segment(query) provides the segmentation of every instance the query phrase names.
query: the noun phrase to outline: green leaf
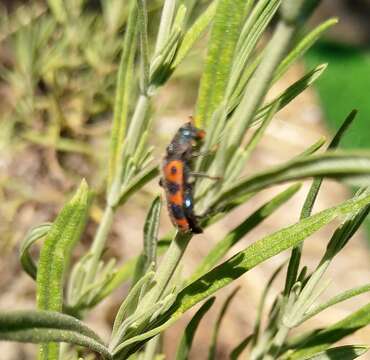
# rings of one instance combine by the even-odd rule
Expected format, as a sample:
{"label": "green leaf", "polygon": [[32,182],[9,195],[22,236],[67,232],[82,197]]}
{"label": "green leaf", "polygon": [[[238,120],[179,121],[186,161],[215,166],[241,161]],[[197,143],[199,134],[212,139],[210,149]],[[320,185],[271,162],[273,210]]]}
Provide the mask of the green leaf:
{"label": "green leaf", "polygon": [[6,341],[27,342],[32,343],[63,342],[83,346],[102,355],[104,359],[112,359],[112,357],[101,339],[90,329],[80,321],[71,316],[50,311],[14,311],[5,313],[0,312],[0,339]]}
{"label": "green leaf", "polygon": [[123,44],[123,48],[118,73],[114,109],[114,115],[111,136],[108,183],[110,185],[117,174],[117,172],[121,165],[117,162],[121,161],[121,157],[126,129],[132,90],[134,59],[137,45],[136,42],[138,14],[136,0],[131,0],[130,2],[129,15]]}
{"label": "green leaf", "polygon": [[154,263],[155,265],[157,258],[157,249],[158,235],[160,219],[160,215],[162,206],[162,202],[161,197],[157,196],[154,200],[149,210],[147,218],[144,227],[144,253],[147,260],[147,264],[146,268],[148,268],[150,264]]}
{"label": "green leaf", "polygon": [[223,239],[216,244],[202,261],[192,276],[191,281],[197,279],[215,266],[237,242],[241,240],[248,232],[252,230],[273,213],[281,206],[289,200],[300,188],[300,184],[295,184],[280,193],[262,206],[249,216]]}
{"label": "green leaf", "polygon": [[245,167],[247,161],[254,150],[259,143],[263,136],[267,128],[271,122],[277,111],[279,107],[279,102],[272,107],[270,109],[259,125],[258,129],[255,130],[250,139],[243,150],[241,148],[237,150],[233,158],[230,162],[227,168],[225,176],[224,186],[230,184],[240,177],[240,175]]}
{"label": "green leaf", "polygon": [[[157,249],[158,235],[160,216],[162,202],[160,197],[156,197],[153,202],[150,208],[145,222],[143,235],[144,239],[144,246],[143,252],[136,263],[136,267],[131,286],[134,286],[138,280],[142,278],[146,272],[150,269],[154,270],[156,266],[157,256]],[[136,303],[135,306],[136,309]]]}
{"label": "green leaf", "polygon": [[238,40],[245,11],[245,0],[219,0],[218,2],[210,37],[207,56],[199,90],[196,112],[195,122],[197,126],[201,126],[209,122],[214,111],[218,108],[224,97],[228,80],[234,57],[234,51]]}
{"label": "green leaf", "polygon": [[357,199],[351,199],[337,206],[323,211],[304,219],[297,223],[274,233],[256,242],[212,270],[184,288],[179,294],[173,309],[173,316],[177,316],[177,313],[182,313],[190,308],[200,301],[227,285],[257,265],[285,250],[299,243],[336,218],[351,213],[353,213],[366,206],[370,203],[370,194]]}
{"label": "green leaf", "polygon": [[[65,272],[70,260],[73,247],[79,239],[87,219],[90,202],[90,196],[87,183],[83,181],[72,199],[64,207],[54,222],[46,238],[44,245],[41,250],[39,261],[37,276],[37,307],[41,310],[49,310],[61,312],[63,304],[63,285]],[[42,353],[41,358],[50,360],[58,358],[58,346],[54,345],[49,346],[42,346]]]}
{"label": "green leaf", "polygon": [[228,285],[251,269],[268,259],[291,247],[295,246],[304,240],[325,225],[337,218],[348,214],[356,212],[360,209],[370,204],[370,194],[359,198],[349,200],[335,207],[328,209],[304,219],[297,223],[268,236],[256,242],[190,284],[180,291],[174,303],[165,315],[155,321],[157,327],[127,340],[124,345],[129,346],[136,343],[143,342],[147,339],[156,335],[167,328],[176,321],[189,309],[198,303],[222,288]]}
{"label": "green leaf", "polygon": [[158,176],[160,172],[159,171],[158,165],[152,165],[141,172],[132,179],[129,184],[124,186],[121,191],[119,199],[119,205],[123,205],[131,195],[138,191],[140,189],[146,184],[153,179]]}
{"label": "green leaf", "polygon": [[370,184],[370,152],[348,151],[349,152],[336,151],[334,152],[327,152],[323,154],[309,156],[305,158],[294,159],[284,164],[248,178],[243,179],[232,186],[224,190],[214,201],[214,205],[231,200],[236,197],[244,195],[250,192],[254,192],[286,181],[299,180],[309,177],[319,176],[356,183],[360,180],[365,184]]}
{"label": "green leaf", "polygon": [[245,338],[231,351],[230,356],[230,360],[237,360],[242,353],[246,348],[250,342],[252,338],[252,335],[249,335]]}
{"label": "green leaf", "polygon": [[[289,328],[295,327],[304,321],[305,315],[310,309],[316,300],[326,288],[328,284],[327,280],[322,282],[322,278],[333,258],[343,247],[347,243],[357,230],[370,210],[370,204],[353,213],[348,214],[342,224],[334,233],[331,239],[324,255],[318,266],[308,279],[291,308],[285,315],[282,321]],[[370,193],[366,191],[359,191],[354,198],[355,199],[359,196],[366,196]]]}
{"label": "green leaf", "polygon": [[348,336],[360,329],[370,324],[370,303],[369,303],[347,317],[323,330],[317,331],[307,338],[303,339],[302,345],[300,343],[289,346],[297,349],[295,351],[286,355],[283,355],[282,359],[297,360],[305,359],[318,352],[327,350],[331,345]]}
{"label": "green leaf", "polygon": [[66,22],[68,17],[64,2],[63,0],[47,0],[48,4],[48,5],[56,20],[61,23],[65,23]]}
{"label": "green leaf", "polygon": [[[121,267],[117,269],[115,273],[110,280],[101,291],[98,297],[94,303],[94,305],[100,302],[114,291],[120,287],[123,283],[127,281],[133,276],[137,261],[139,260],[139,256],[130,259],[125,262]],[[162,241],[162,240],[158,242],[158,255],[163,254],[167,249],[169,245],[170,241]]]}
{"label": "green leaf", "polygon": [[93,305],[97,304],[107,297],[133,276],[137,261],[139,257],[134,257],[125,262],[119,269],[115,271],[115,273],[107,284],[103,288],[99,293],[98,297],[94,301]]}
{"label": "green leaf", "polygon": [[233,155],[242,142],[247,129],[248,129],[253,121],[256,112],[260,106],[270,87],[274,72],[286,53],[299,24],[298,23],[286,24],[280,19],[271,38],[263,51],[262,57],[251,78],[247,84],[240,102],[231,116],[229,122],[229,129],[226,146],[227,150],[226,156],[229,158]]}
{"label": "green leaf", "polygon": [[300,359],[303,360],[330,360],[335,359],[346,360],[350,360],[355,359],[364,354],[369,350],[369,346],[362,345],[347,345],[345,346],[337,347],[329,349],[323,352],[320,352],[307,358],[307,357]]}
{"label": "green leaf", "polygon": [[259,305],[257,310],[257,314],[255,322],[254,329],[252,336],[253,336],[253,345],[257,344],[260,336],[260,331],[263,314],[267,297],[268,294],[272,285],[276,278],[284,267],[286,263],[284,263],[278,267],[271,276],[264,289],[260,299]]}
{"label": "green leaf", "polygon": [[141,64],[141,91],[143,94],[147,90],[149,82],[149,59],[148,36],[148,19],[147,4],[146,0],[137,0],[138,12],[138,21],[139,27],[138,25],[140,36],[140,42]]}
{"label": "green leaf", "polygon": [[305,36],[294,48],[285,58],[281,63],[275,72],[273,82],[277,81],[280,78],[284,75],[291,65],[306,53],[311,47],[323,34],[325,32],[333,26],[337,24],[338,20],[339,19],[333,18],[326,21],[319,25]]}
{"label": "green leaf", "polygon": [[357,114],[357,110],[352,110],[346,118],[330,143],[328,148],[330,149],[337,148],[343,137],[346,132],[352,124]]}
{"label": "green leaf", "polygon": [[326,139],[325,137],[321,137],[320,139],[307,148],[296,157],[299,158],[304,158],[315,153],[326,143]]}
{"label": "green leaf", "polygon": [[255,35],[252,37],[259,37],[258,29],[252,29],[258,21],[269,16],[272,10],[270,6],[276,1],[271,2],[270,0],[258,0],[257,2],[254,0],[247,0],[247,16],[240,35],[237,47],[238,51],[240,51],[242,47],[251,35],[251,34]]}
{"label": "green leaf", "polygon": [[205,302],[199,309],[195,314],[185,329],[184,333],[178,346],[176,354],[176,360],[187,360],[190,352],[195,334],[200,322],[204,316],[212,306],[215,300],[215,297],[212,297]]}
{"label": "green leaf", "polygon": [[[356,232],[366,218],[370,211],[370,206],[368,206],[362,209],[357,213],[348,215],[343,223],[335,232],[328,243],[326,251],[323,258],[324,260],[331,259],[335,256],[341,251],[351,238]],[[364,193],[369,194],[370,192],[369,190],[365,190]],[[358,193],[362,193],[361,189]]]}
{"label": "green leaf", "polygon": [[155,52],[157,54],[164,48],[170,37],[171,33],[171,29],[174,20],[176,7],[176,0],[165,0],[163,6],[158,34],[156,43]]}
{"label": "green leaf", "polygon": [[[302,248],[301,250],[302,244],[292,250],[292,254],[290,260],[287,273],[285,286],[284,293],[287,295],[290,291],[295,282],[296,282],[300,263]],[[301,213],[300,218],[302,219],[311,215],[313,207],[318,195],[323,180],[322,176],[314,179],[311,186],[304,203]],[[352,111],[346,118],[341,126],[330,143],[327,149],[332,149],[336,148],[339,144],[343,136],[354,120],[357,113],[356,111]]]}
{"label": "green leaf", "polygon": [[[136,307],[139,296],[143,287],[149,285],[152,281],[154,276],[154,272],[149,272],[146,274],[134,284],[129,293],[121,305],[117,313],[114,323],[113,327],[112,336],[115,337],[117,333],[125,318],[128,314],[128,312],[131,308],[135,309]],[[134,306],[131,305],[134,304]]]}
{"label": "green leaf", "polygon": [[[240,102],[240,100],[243,95],[246,85],[259,62],[260,62],[261,58],[260,54],[255,56],[256,47],[275,14],[278,10],[282,0],[264,0],[258,2],[253,8],[244,25],[238,42],[237,50],[237,54],[234,60],[233,66],[228,87],[230,92],[228,94],[233,96],[227,100],[231,103],[235,104],[231,107],[236,107]],[[250,5],[254,2],[249,1]]]}
{"label": "green leaf", "polygon": [[33,228],[32,228],[26,236],[21,245],[20,249],[20,253],[19,257],[23,270],[35,280],[36,280],[37,267],[32,258],[29,252],[30,247],[38,240],[46,236],[52,225],[51,223],[46,223]]}
{"label": "green leaf", "polygon": [[283,108],[310,86],[320,77],[327,68],[327,64],[321,64],[306,74],[301,78],[295,82],[274,99],[261,107],[257,112],[253,120],[252,124],[266,116],[266,115],[275,104],[279,103],[278,111]]}
{"label": "green leaf", "polygon": [[175,69],[183,60],[189,52],[196,42],[205,31],[213,19],[215,15],[216,11],[217,1],[213,1],[207,8],[198,18],[194,24],[190,28],[186,33],[176,54],[176,56],[171,66],[172,69]]}
{"label": "green leaf", "polygon": [[267,128],[271,122],[276,113],[280,107],[280,103],[278,102],[268,110],[270,111],[266,113],[266,115],[262,120],[260,125],[257,130],[253,133],[251,138],[245,147],[245,150],[248,155],[251,154],[258,144],[262,138]]}
{"label": "green leaf", "polygon": [[215,360],[216,358],[216,352],[217,342],[221,326],[222,321],[232,301],[237,293],[240,289],[240,287],[237,287],[237,288],[233,290],[231,294],[227,297],[222,307],[215,324],[212,335],[212,338],[209,351],[208,360]]}
{"label": "green leaf", "polygon": [[312,317],[332,306],[352,298],[363,294],[370,291],[370,284],[366,284],[366,285],[361,286],[350,289],[334,297],[322,304],[313,307],[305,314],[303,319],[302,322],[303,322]]}

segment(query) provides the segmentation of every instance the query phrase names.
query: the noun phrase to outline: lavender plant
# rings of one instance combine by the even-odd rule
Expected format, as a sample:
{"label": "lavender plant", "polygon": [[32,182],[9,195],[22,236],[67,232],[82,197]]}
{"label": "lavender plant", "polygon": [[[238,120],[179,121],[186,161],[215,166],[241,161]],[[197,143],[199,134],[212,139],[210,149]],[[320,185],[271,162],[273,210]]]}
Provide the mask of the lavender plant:
{"label": "lavender plant", "polygon": [[[221,0],[207,2],[201,13],[191,13],[196,6],[194,1],[164,0],[159,26],[153,45],[148,34],[149,4],[146,0],[130,0],[120,63],[117,76],[106,192],[106,207],[89,251],[69,269],[71,253],[84,228],[92,200],[87,183],[83,181],[73,197],[63,208],[52,224],[43,224],[30,231],[22,246],[21,261],[23,268],[36,281],[38,310],[0,313],[0,339],[36,343],[40,344],[39,358],[52,360],[82,357],[78,347],[85,347],[105,359],[154,359],[160,355],[160,335],[187,311],[206,299],[185,330],[177,351],[176,359],[188,359],[194,335],[203,315],[211,308],[215,298],[209,297],[266,260],[292,247],[285,287],[275,301],[266,327],[262,330],[261,320],[266,294],[272,281],[282,267],[275,272],[261,300],[254,332],[233,350],[230,358],[237,359],[249,344],[251,359],[314,359],[346,356],[351,360],[367,351],[367,345],[331,348],[339,339],[370,323],[369,304],[347,318],[322,330],[297,338],[290,338],[290,330],[328,307],[369,290],[369,284],[350,290],[322,304],[318,299],[325,287],[322,279],[328,267],[359,227],[370,210],[370,195],[366,187],[370,184],[370,154],[366,152],[340,152],[334,149],[345,129],[354,118],[354,112],[348,117],[327,151],[317,154],[324,142],[320,140],[303,153],[284,164],[247,177],[241,173],[275,114],[319,78],[326,68],[325,63],[310,71],[270,102],[265,101],[268,91],[304,53],[336,20],[330,19],[306,34],[305,23],[320,1],[315,0]],[[223,177],[216,183],[204,178],[196,182],[196,213],[203,214],[202,225],[205,229],[251,199],[257,192],[274,185],[314,177],[314,181],[298,222],[258,240],[229,259],[224,259],[227,251],[295,194],[301,186],[294,183],[248,216],[217,243],[188,279],[175,276],[193,234],[177,232],[158,240],[159,219],[162,203],[159,197],[153,199],[143,229],[143,252],[137,257],[118,267],[114,259],[104,262],[102,256],[117,209],[131,200],[131,196],[160,174],[148,140],[152,126],[151,100],[166,83],[196,42],[210,26],[210,36],[195,112],[195,123],[208,131],[202,152],[216,151],[196,162],[196,170]],[[131,288],[117,312],[109,341],[105,342],[83,323],[84,316],[122,284],[131,280]],[[345,220],[335,232],[317,268],[310,275],[300,262],[303,241],[337,217]],[[311,211],[324,176],[362,188],[354,197],[338,205],[315,214]],[[221,322],[236,292],[235,290],[226,301],[215,327],[208,357],[214,359]],[[63,1],[50,0],[49,5],[59,23],[67,20],[68,12]],[[34,241],[45,238],[38,262],[32,259],[29,250]],[[268,41],[262,41],[274,16],[278,20]],[[245,143],[245,135],[250,134],[249,141]]]}

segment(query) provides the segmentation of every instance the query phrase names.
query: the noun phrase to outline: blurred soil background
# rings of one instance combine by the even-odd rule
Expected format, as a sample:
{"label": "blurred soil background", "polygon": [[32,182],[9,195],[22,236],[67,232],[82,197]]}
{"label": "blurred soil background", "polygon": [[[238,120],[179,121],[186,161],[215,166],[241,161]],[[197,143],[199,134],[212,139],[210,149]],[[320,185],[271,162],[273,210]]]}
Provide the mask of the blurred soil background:
{"label": "blurred soil background", "polygon": [[[18,260],[19,243],[30,227],[53,219],[68,195],[84,175],[97,194],[90,222],[84,237],[75,250],[76,257],[85,253],[100,217],[103,204],[104,173],[109,140],[109,132],[118,50],[121,38],[119,30],[124,22],[124,10],[121,19],[111,19],[111,34],[95,28],[95,32],[89,33],[89,27],[94,21],[91,17],[68,36],[87,36],[96,47],[87,42],[82,52],[83,39],[75,39],[76,52],[68,48],[55,49],[46,54],[48,47],[30,57],[24,51],[37,49],[23,46],[30,38],[19,30],[9,32],[10,26],[1,28],[0,129],[0,310],[30,309],[35,307],[35,286],[32,280],[22,272]],[[370,108],[369,95],[370,73],[370,1],[333,1],[323,1],[312,24],[333,16],[340,17],[340,22],[325,39],[313,48],[302,62],[296,65],[274,89],[278,93],[318,63],[329,62],[329,67],[314,89],[307,90],[276,116],[250,163],[247,174],[281,163],[299,153],[323,136],[329,137],[352,108],[360,110],[358,120],[344,142],[345,147],[370,147]],[[176,130],[193,112],[204,47],[201,43],[175,74],[174,79],[155,96],[153,137],[158,158]],[[260,295],[267,280],[278,265],[288,258],[287,252],[258,267],[239,280],[241,289],[224,321],[218,347],[218,359],[226,359],[230,350],[251,331]],[[142,228],[147,207],[154,195],[161,191],[156,180],[119,211],[108,244],[107,257],[115,256],[120,263],[139,253],[141,248]],[[338,257],[330,270],[332,282],[324,297],[330,297],[343,290],[369,282],[370,274],[368,237],[363,229]],[[192,241],[185,257],[184,273],[188,274],[213,245],[229,230],[280,190],[275,188],[263,192],[242,208]],[[296,221],[309,185],[305,183],[298,195],[249,235],[233,249],[233,254],[256,240]],[[108,338],[114,316],[128,288],[126,283],[91,313],[86,320],[104,338]],[[212,326],[223,300],[234,288],[230,287],[220,292],[213,310],[204,318],[196,337],[191,359],[204,359],[209,345]],[[305,328],[316,328],[339,320],[370,300],[369,296],[365,295],[330,308],[312,320]],[[21,21],[35,22],[47,11],[44,2],[16,2],[10,0],[1,2],[11,12],[18,11],[20,20],[14,29],[27,28]],[[332,224],[306,241],[303,262],[311,269],[316,265],[336,225]],[[341,202],[351,195],[351,190],[337,183],[325,181],[314,211],[318,211]],[[26,360],[35,358],[35,346],[0,342],[0,360]],[[164,341],[167,358],[172,360],[183,327],[190,318],[190,312],[166,334]],[[55,59],[54,63],[47,62],[37,65],[55,67],[66,50],[69,54],[68,63],[64,63],[58,78],[44,77],[34,68],[36,60]],[[370,344],[370,329],[366,327],[341,343]],[[51,22],[36,31],[48,40],[67,41],[61,34],[54,35]],[[268,299],[270,305],[284,281],[282,275],[275,284]],[[166,214],[163,210],[162,235],[171,227]],[[114,16],[113,12],[101,10],[107,18]],[[75,88],[83,84],[85,92]],[[107,43],[107,37],[113,34],[111,41]],[[152,13],[157,16],[154,4]],[[16,10],[21,3],[23,10]]]}

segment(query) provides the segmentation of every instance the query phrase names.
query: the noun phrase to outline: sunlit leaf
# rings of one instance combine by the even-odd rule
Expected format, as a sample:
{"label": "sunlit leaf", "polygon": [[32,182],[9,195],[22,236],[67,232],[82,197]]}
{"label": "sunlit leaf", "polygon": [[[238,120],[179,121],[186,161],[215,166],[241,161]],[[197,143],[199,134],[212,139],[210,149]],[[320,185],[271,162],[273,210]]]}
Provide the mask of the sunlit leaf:
{"label": "sunlit leaf", "polygon": [[277,69],[276,69],[273,81],[274,82],[283,76],[292,64],[305,54],[306,51],[312,47],[312,46],[323,34],[325,32],[333,26],[337,24],[338,20],[339,19],[333,18],[326,21],[319,25],[302,38],[299,42],[294,48],[285,58],[281,63]]}
{"label": "sunlit leaf", "polygon": [[366,284],[366,285],[361,286],[350,289],[342,293],[335,296],[329,300],[321,304],[314,306],[310,309],[308,313],[305,314],[304,319],[302,319],[302,322],[316,315],[330,307],[337,304],[357,296],[361,295],[365,293],[370,292],[370,284]]}
{"label": "sunlit leaf", "polygon": [[370,305],[369,303],[342,320],[322,330],[314,331],[311,336],[305,337],[300,343],[292,344],[288,344],[288,347],[292,349],[297,349],[293,352],[282,356],[282,359],[296,360],[305,359],[319,352],[329,349],[331,345],[348,336],[354,333],[358,330],[370,324]]}
{"label": "sunlit leaf", "polygon": [[[83,181],[71,201],[66,204],[57,217],[48,233],[43,246],[41,250],[37,274],[37,305],[39,310],[48,310],[61,312],[63,304],[63,290],[64,276],[72,254],[72,250],[74,246],[79,239],[86,222],[89,208],[90,198],[87,182]],[[54,344],[42,346],[41,359],[57,359],[58,350],[58,346]]]}
{"label": "sunlit leaf", "polygon": [[223,239],[217,242],[215,246],[210,251],[202,261],[190,279],[193,281],[211,269],[225,256],[228,251],[250,231],[259,225],[264,220],[271,215],[292,197],[300,188],[300,184],[296,184],[283,191],[262,206],[249,216]]}
{"label": "sunlit leaf", "polygon": [[144,226],[144,235],[143,233],[144,241],[144,247],[143,251],[136,264],[135,272],[132,281],[132,287],[140,279],[142,278],[149,269],[155,269],[157,261],[157,250],[158,236],[160,215],[162,204],[160,197],[156,197],[152,203],[147,216]]}
{"label": "sunlit leaf", "polygon": [[[287,295],[295,282],[297,278],[300,262],[302,248],[302,244],[292,250],[292,254],[289,262],[284,293]],[[300,218],[304,218],[310,216],[312,212],[313,207],[316,200],[323,181],[323,177],[316,177],[313,181],[302,208]],[[327,149],[335,149],[339,144],[343,136],[346,132],[354,120],[357,113],[356,111],[352,111],[346,118],[341,126],[330,143]]]}
{"label": "sunlit leaf", "polygon": [[176,68],[182,61],[200,37],[204,32],[213,19],[215,15],[217,2],[213,1],[208,7],[198,18],[194,24],[190,28],[186,33],[176,54],[175,60],[172,65],[172,68]]}
{"label": "sunlit leaf", "polygon": [[52,224],[48,223],[37,226],[30,230],[21,245],[19,258],[24,271],[25,271],[36,281],[37,267],[31,256],[29,252],[30,247],[38,240],[46,236],[51,227]]}
{"label": "sunlit leaf", "polygon": [[330,360],[334,359],[347,360],[352,360],[357,358],[363,355],[369,350],[369,346],[353,345],[346,345],[348,346],[335,347],[322,352],[320,352],[309,357],[302,358],[302,360]]}
{"label": "sunlit leaf", "polygon": [[327,67],[327,64],[319,65],[315,68],[296,81],[286,89],[274,99],[261,107],[257,112],[253,122],[257,121],[264,117],[268,112],[275,104],[279,103],[279,107],[278,110],[282,109],[316,81],[323,74]]}
{"label": "sunlit leaf", "polygon": [[256,242],[226,261],[185,287],[177,296],[176,300],[167,313],[161,317],[161,325],[140,335],[134,336],[127,340],[121,344],[121,350],[125,349],[129,354],[131,346],[137,346],[143,341],[156,335],[167,328],[176,321],[189,309],[198,303],[222,288],[228,285],[251,269],[268,259],[287,249],[300,243],[322,227],[332,221],[336,218],[348,214],[356,212],[370,203],[370,194],[359,198],[355,198],[347,201],[335,207],[328,209],[302,220],[296,224],[283,229]]}
{"label": "sunlit leaf", "polygon": [[132,179],[129,184],[125,185],[122,189],[119,199],[119,205],[123,205],[131,195],[138,191],[140,189],[146,184],[153,179],[159,175],[159,170],[158,165],[153,165],[149,167],[148,167],[141,172]]}
{"label": "sunlit leaf", "polygon": [[74,317],[59,313],[50,311],[12,311],[14,312],[0,313],[0,340],[34,343],[57,342],[63,342],[83,346],[102,355],[106,359],[113,359],[104,343],[94,332],[81,322]]}
{"label": "sunlit leaf", "polygon": [[202,77],[199,90],[195,122],[197,126],[201,126],[208,123],[213,113],[223,99],[234,56],[234,52],[241,28],[245,9],[245,1],[239,0],[219,0],[217,6],[208,46],[208,52]]}
{"label": "sunlit leaf", "polygon": [[109,166],[109,174],[108,178],[109,184],[111,184],[119,167],[118,161],[122,161],[121,157],[126,129],[132,90],[133,76],[133,64],[137,46],[136,42],[138,14],[136,3],[136,0],[131,0],[130,5],[129,16],[127,26],[123,43],[123,47],[117,80],[113,122],[111,134],[111,142]]}
{"label": "sunlit leaf", "polygon": [[327,152],[323,154],[309,156],[305,158],[298,158],[251,177],[243,179],[221,193],[214,201],[215,205],[220,203],[248,193],[260,190],[267,187],[288,181],[299,180],[309,177],[320,176],[357,184],[359,179],[356,177],[359,176],[363,183],[370,185],[370,152],[344,152],[336,151],[334,152]]}

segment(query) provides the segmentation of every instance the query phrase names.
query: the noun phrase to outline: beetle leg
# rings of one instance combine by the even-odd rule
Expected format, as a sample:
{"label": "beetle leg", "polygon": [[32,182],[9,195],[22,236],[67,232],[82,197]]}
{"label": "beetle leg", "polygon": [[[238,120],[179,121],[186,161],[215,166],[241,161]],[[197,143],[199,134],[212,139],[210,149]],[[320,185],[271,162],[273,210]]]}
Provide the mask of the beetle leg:
{"label": "beetle leg", "polygon": [[203,152],[193,152],[192,157],[193,158],[195,158],[201,156],[208,156],[216,152],[219,146],[218,144],[215,144],[211,149]]}
{"label": "beetle leg", "polygon": [[205,173],[190,172],[190,174],[189,175],[194,177],[198,177],[209,178],[207,179],[218,181],[223,179],[223,177],[219,176],[211,176]]}
{"label": "beetle leg", "polygon": [[191,156],[193,158],[195,158],[203,156],[207,156],[215,152],[213,151],[207,151],[203,152],[193,152]]}

